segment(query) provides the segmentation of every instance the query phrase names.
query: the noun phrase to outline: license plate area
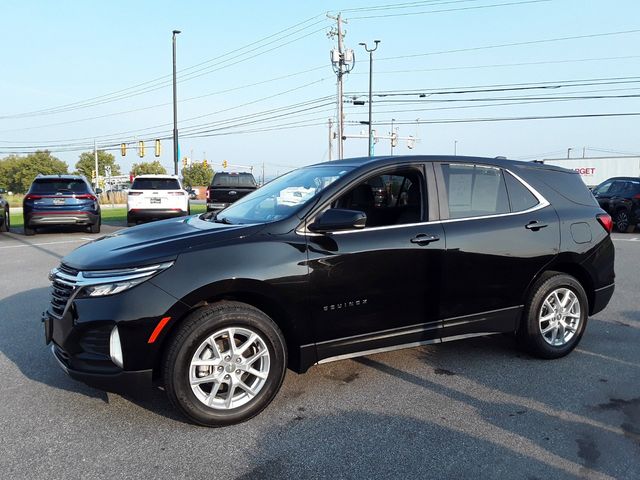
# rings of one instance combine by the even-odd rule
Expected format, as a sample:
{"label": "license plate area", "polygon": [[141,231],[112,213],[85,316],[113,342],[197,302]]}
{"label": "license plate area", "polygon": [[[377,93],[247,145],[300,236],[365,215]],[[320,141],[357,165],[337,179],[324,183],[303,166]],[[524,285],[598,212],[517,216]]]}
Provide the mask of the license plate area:
{"label": "license plate area", "polygon": [[153,204],[161,204],[162,199],[158,197],[151,197],[150,199],[150,203]]}
{"label": "license plate area", "polygon": [[53,205],[65,205],[65,199],[63,198],[54,198],[53,201]]}

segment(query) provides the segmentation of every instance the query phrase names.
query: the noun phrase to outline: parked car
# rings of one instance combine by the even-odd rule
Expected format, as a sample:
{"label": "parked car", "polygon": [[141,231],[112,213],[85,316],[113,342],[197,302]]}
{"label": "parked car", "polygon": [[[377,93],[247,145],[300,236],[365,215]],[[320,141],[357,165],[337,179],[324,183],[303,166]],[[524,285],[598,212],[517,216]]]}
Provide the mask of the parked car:
{"label": "parked car", "polygon": [[23,211],[24,231],[25,235],[35,235],[37,227],[68,225],[77,225],[86,226],[91,233],[99,233],[101,228],[101,211],[97,196],[91,185],[84,176],[72,175],[38,175],[34,180],[23,200]]}
{"label": "parked car", "polygon": [[155,220],[190,215],[189,197],[187,192],[182,186],[180,179],[173,175],[148,174],[135,177],[127,196],[127,225],[133,225],[143,220]]}
{"label": "parked car", "polygon": [[7,193],[4,188],[0,188],[0,232],[8,232],[10,229],[10,207],[8,201],[2,196]]}
{"label": "parked car", "polygon": [[254,177],[251,173],[240,173],[218,172],[213,175],[211,185],[207,188],[206,195],[207,211],[214,211],[223,209],[257,189],[258,187]]}
{"label": "parked car", "polygon": [[593,189],[592,192],[602,209],[609,213],[613,218],[614,223],[617,229],[621,232],[632,233],[640,221],[640,177],[615,177],[605,181]]}
{"label": "parked car", "polygon": [[[316,364],[395,349],[513,331],[532,355],[548,359],[563,357],[574,349],[585,332],[588,317],[604,309],[614,292],[614,247],[610,236],[612,220],[599,206],[577,173],[557,167],[497,159],[462,157],[400,156],[341,160],[310,166],[285,174],[217,214],[158,222],[125,230],[74,250],[50,273],[54,292],[44,319],[46,340],[61,367],[72,377],[104,390],[127,392],[155,384],[162,385],[170,400],[194,423],[217,427],[247,420],[263,410],[279,391],[287,367],[301,373]],[[407,202],[378,205],[368,179],[384,174]],[[315,188],[313,195],[298,197],[281,192],[306,192]],[[564,366],[558,364],[556,377],[562,378]]]}

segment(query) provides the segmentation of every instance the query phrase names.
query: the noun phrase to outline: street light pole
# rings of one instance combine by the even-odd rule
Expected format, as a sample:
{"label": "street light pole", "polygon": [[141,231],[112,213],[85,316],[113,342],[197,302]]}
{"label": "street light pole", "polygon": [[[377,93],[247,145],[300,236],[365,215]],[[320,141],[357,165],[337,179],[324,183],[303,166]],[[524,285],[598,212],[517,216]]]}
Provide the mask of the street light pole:
{"label": "street light pole", "polygon": [[177,116],[177,98],[176,65],[176,35],[182,32],[178,30],[173,30],[172,35],[173,68],[173,150],[174,170],[174,174],[178,175],[178,139]]}
{"label": "street light pole", "polygon": [[380,40],[374,40],[375,46],[373,49],[368,49],[366,43],[362,43],[358,44],[365,47],[365,51],[369,53],[369,106],[368,117],[369,133],[368,152],[368,156],[373,156],[373,149],[372,126],[372,83],[373,53],[378,47]]}

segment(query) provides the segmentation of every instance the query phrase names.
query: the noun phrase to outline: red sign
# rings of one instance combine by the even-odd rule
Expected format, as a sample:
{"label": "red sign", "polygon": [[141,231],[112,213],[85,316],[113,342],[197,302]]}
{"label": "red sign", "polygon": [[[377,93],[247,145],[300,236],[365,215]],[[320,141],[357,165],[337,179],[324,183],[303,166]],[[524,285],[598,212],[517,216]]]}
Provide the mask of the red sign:
{"label": "red sign", "polygon": [[582,167],[578,168],[573,169],[581,175],[594,175],[595,173],[595,167]]}

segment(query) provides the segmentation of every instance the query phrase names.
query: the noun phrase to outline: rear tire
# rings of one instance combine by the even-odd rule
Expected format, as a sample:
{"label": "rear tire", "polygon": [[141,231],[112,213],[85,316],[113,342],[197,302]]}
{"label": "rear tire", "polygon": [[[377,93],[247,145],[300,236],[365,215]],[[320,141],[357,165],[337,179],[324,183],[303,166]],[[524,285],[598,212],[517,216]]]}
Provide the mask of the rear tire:
{"label": "rear tire", "polygon": [[0,232],[8,232],[10,229],[10,217],[8,209],[4,209],[3,217],[3,221],[1,225],[0,226]]}
{"label": "rear tire", "polygon": [[128,214],[127,215],[127,227],[135,226],[137,223],[134,217]]}
{"label": "rear tire", "polygon": [[26,236],[31,236],[35,235],[36,231],[35,228],[31,228],[26,221],[25,221],[23,229]]}
{"label": "rear tire", "polygon": [[100,233],[101,227],[101,223],[100,219],[97,223],[90,225],[89,229],[90,231],[90,233],[95,234]]}
{"label": "rear tire", "polygon": [[572,351],[579,343],[586,327],[589,307],[586,293],[580,283],[572,276],[558,272],[546,272],[532,287],[530,296],[525,308],[518,333],[519,340],[531,354],[540,358],[551,359],[563,357]]}
{"label": "rear tire", "polygon": [[191,421],[204,426],[217,427],[243,422],[255,416],[268,406],[279,390],[285,375],[287,360],[285,340],[278,326],[266,315],[254,307],[239,302],[225,301],[195,311],[188,316],[173,337],[165,354],[163,365],[164,386],[171,402]]}
{"label": "rear tire", "polygon": [[630,224],[630,216],[628,211],[624,210],[621,210],[615,214],[614,220],[617,230],[622,233],[632,233],[635,229],[635,224]]}

